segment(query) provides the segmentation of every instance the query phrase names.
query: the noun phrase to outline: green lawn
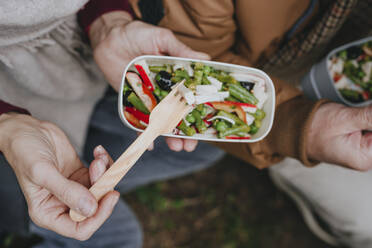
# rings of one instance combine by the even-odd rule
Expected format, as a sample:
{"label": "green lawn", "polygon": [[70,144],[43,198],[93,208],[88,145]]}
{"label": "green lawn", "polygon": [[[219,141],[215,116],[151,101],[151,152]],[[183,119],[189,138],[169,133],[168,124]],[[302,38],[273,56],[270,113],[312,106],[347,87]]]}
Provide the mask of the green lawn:
{"label": "green lawn", "polygon": [[165,247],[220,247],[224,248],[253,247],[266,247],[286,248],[290,247],[313,248],[325,248],[329,247],[313,236],[303,222],[300,214],[288,197],[274,187],[269,178],[266,171],[260,171],[232,157],[227,156],[215,166],[204,171],[185,177],[144,187],[124,197],[129,203],[137,214],[143,225],[145,236],[145,248]]}

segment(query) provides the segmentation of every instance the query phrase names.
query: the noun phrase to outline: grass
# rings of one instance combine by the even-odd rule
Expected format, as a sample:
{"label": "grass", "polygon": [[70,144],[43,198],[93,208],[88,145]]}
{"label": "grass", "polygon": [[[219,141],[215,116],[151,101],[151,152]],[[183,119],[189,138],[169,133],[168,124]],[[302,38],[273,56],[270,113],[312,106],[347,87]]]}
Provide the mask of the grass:
{"label": "grass", "polygon": [[[227,156],[215,166],[206,170],[184,177],[164,182],[151,184],[124,196],[124,198],[137,214],[143,226],[145,238],[144,248],[190,248],[218,247],[223,248],[289,248],[293,247],[310,248],[330,248],[313,236],[303,222],[298,210],[286,196],[275,188],[269,178],[266,171],[260,171],[230,156]],[[30,247],[30,240],[16,238],[9,235],[6,248],[25,248]]]}
{"label": "grass", "polygon": [[154,184],[143,187],[124,197],[137,214],[143,226],[145,235],[145,248],[160,247],[211,247],[234,248],[267,247],[286,248],[291,247],[314,248],[325,248],[329,247],[314,237],[306,227],[297,209],[288,198],[274,187],[269,178],[266,171],[260,171],[232,157],[227,156],[215,166],[204,171],[181,178]]}

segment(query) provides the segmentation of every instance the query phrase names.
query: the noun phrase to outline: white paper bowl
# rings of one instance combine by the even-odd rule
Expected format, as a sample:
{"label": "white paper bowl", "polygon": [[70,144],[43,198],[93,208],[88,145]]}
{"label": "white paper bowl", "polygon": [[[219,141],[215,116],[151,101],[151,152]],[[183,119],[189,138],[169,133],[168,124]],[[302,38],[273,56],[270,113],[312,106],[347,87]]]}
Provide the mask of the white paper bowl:
{"label": "white paper bowl", "polygon": [[234,73],[248,73],[257,75],[265,80],[268,97],[263,107],[266,114],[266,116],[262,121],[262,126],[256,134],[252,135],[251,139],[245,140],[222,139],[205,137],[201,134],[194,136],[189,136],[169,134],[162,135],[164,136],[207,141],[218,142],[248,143],[258,142],[267,136],[272,127],[274,118],[275,106],[275,89],[272,81],[268,75],[262,71],[257,69],[248,67],[224,63],[210,61],[164,56],[153,56],[148,55],[142,56],[136,58],[130,62],[124,71],[118,100],[118,109],[120,118],[125,125],[134,130],[140,132],[144,131],[131,125],[125,117],[124,115],[123,98],[123,94],[122,94],[126,81],[125,76],[128,71],[136,71],[134,64],[139,61],[144,60],[150,65],[174,64],[176,62],[186,62],[190,63],[195,62],[202,62],[203,64],[211,66],[218,70]]}

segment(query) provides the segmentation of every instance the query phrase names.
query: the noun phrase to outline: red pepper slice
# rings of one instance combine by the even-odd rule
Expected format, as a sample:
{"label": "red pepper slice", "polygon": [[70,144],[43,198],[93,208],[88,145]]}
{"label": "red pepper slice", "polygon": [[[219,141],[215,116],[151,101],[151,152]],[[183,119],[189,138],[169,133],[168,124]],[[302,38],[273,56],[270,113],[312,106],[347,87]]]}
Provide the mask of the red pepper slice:
{"label": "red pepper slice", "polygon": [[149,115],[145,114],[142,112],[133,107],[126,107],[125,110],[129,113],[131,114],[139,120],[142,121],[147,124],[149,123]]}
{"label": "red pepper slice", "polygon": [[227,136],[224,138],[234,140],[248,140],[252,138],[249,136],[244,137],[234,136]]}
{"label": "red pepper slice", "polygon": [[207,127],[208,127],[213,123],[211,121],[207,121],[207,119],[205,119],[203,120]]}
{"label": "red pepper slice", "polygon": [[144,129],[146,128],[145,126],[141,124],[140,120],[139,120],[132,114],[126,111],[124,111],[124,115],[125,117],[131,125],[135,127],[140,129]]}
{"label": "red pepper slice", "polygon": [[370,96],[369,92],[368,91],[364,91],[362,94],[363,99],[365,100],[369,100]]}
{"label": "red pepper slice", "polygon": [[154,91],[155,88],[153,84],[148,76],[146,72],[142,66],[138,64],[135,64],[135,67],[139,73],[143,81],[143,83],[147,88],[147,89],[151,91],[151,92]]}
{"label": "red pepper slice", "polygon": [[339,81],[342,77],[344,75],[337,73],[336,73],[333,78],[333,79],[335,83]]}
{"label": "red pepper slice", "polygon": [[[209,102],[209,104],[208,105],[213,107],[215,109],[222,110],[230,113],[235,112],[241,120],[247,123],[246,118],[246,114],[242,107],[241,106],[235,102],[223,101],[225,102]],[[212,105],[209,105],[210,104]]]}

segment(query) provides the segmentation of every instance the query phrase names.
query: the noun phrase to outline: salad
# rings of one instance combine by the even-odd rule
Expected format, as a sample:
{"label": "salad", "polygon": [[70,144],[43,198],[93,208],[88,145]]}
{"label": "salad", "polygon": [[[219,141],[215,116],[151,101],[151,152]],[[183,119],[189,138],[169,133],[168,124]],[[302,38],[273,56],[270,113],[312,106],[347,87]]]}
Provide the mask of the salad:
{"label": "salad", "polygon": [[337,53],[328,60],[328,68],[336,88],[344,98],[353,103],[360,103],[372,99],[372,41],[369,41],[363,44],[350,47]]}
{"label": "salad", "polygon": [[145,129],[149,122],[149,115],[155,107],[172,89],[177,83],[184,82],[179,88],[180,93],[185,98],[186,102],[195,108],[179,123],[173,134],[180,135],[227,139],[250,139],[253,134],[257,133],[266,114],[262,108],[268,97],[265,80],[256,74],[240,73],[231,73],[217,69],[199,62],[176,62],[172,64],[162,64],[148,65],[145,60],[134,63],[135,71],[128,71],[125,76],[126,83],[124,84],[123,91],[124,116],[131,125],[139,129]]}

